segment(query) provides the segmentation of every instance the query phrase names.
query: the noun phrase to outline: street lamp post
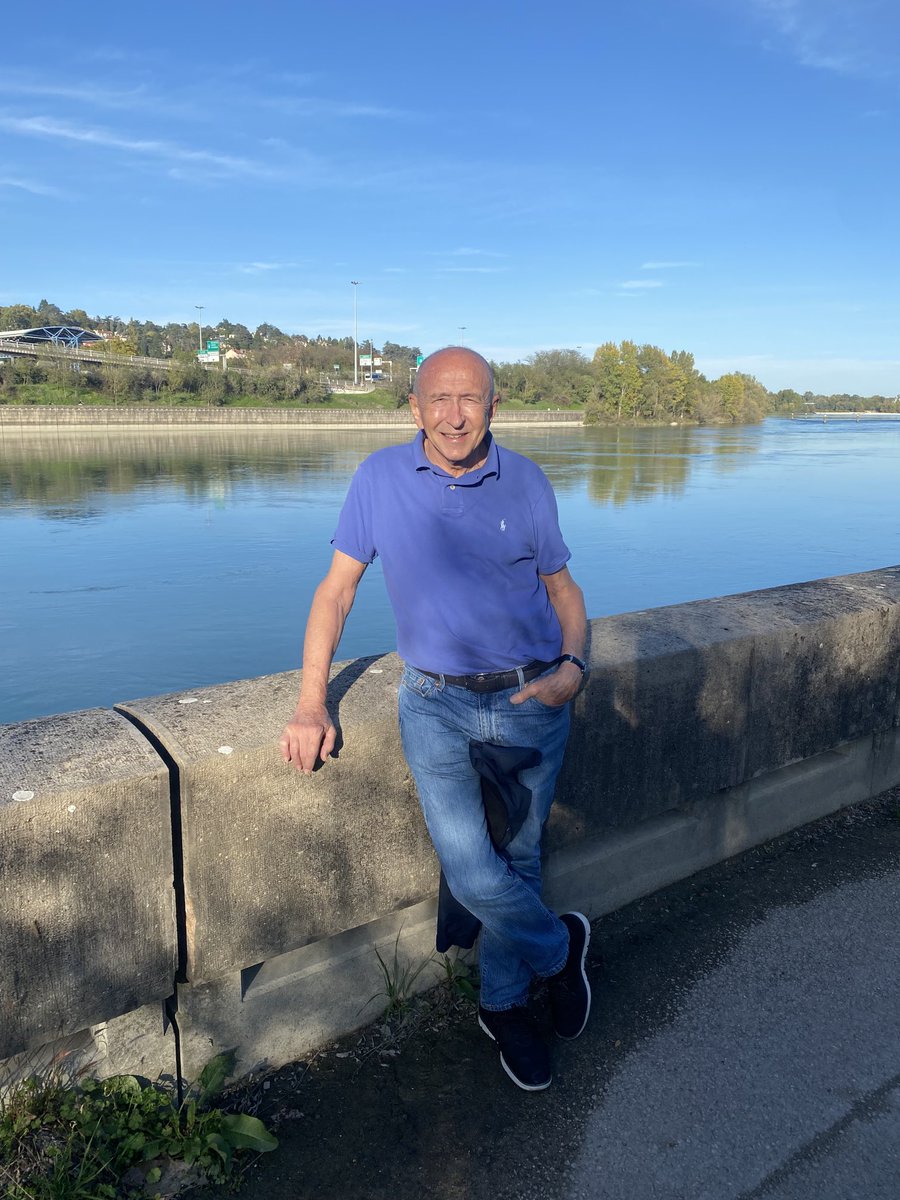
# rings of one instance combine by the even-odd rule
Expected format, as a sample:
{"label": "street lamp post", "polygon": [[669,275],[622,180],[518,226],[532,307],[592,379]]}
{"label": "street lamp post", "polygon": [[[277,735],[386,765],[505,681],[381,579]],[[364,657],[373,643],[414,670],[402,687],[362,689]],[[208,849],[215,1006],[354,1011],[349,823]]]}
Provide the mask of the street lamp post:
{"label": "street lamp post", "polygon": [[202,312],[205,305],[195,305],[194,307],[198,310],[199,314],[198,319],[198,340],[199,350],[202,354],[203,349],[202,328]]}
{"label": "street lamp post", "polygon": [[357,311],[357,301],[359,281],[353,280],[351,282],[354,289],[353,318],[354,316],[354,334],[353,338],[354,344],[354,386],[358,386],[358,334]]}
{"label": "street lamp post", "polygon": [[459,326],[458,328],[460,336],[459,341],[460,346],[465,346],[464,335],[467,327],[463,326]]}

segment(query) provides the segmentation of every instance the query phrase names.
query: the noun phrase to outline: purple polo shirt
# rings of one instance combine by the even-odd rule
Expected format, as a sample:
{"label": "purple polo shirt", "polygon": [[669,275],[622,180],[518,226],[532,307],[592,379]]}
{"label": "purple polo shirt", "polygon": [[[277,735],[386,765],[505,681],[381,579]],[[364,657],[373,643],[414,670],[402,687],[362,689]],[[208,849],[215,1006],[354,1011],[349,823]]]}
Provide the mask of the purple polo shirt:
{"label": "purple polo shirt", "polygon": [[413,442],[376,451],[358,467],[345,500],[332,546],[366,565],[379,555],[396,622],[398,654],[409,664],[431,671],[454,675],[509,669],[536,659],[550,661],[561,652],[561,629],[540,576],[558,572],[571,556],[559,530],[556,501],[547,477],[534,462],[491,441],[486,462],[477,470],[454,478],[428,460],[421,432]]}

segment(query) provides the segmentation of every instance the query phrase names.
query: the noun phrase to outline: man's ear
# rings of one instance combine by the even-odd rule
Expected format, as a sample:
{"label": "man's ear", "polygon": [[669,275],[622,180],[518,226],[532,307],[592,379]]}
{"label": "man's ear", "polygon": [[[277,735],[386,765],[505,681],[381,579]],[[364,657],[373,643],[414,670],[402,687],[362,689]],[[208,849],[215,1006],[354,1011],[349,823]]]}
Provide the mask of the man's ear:
{"label": "man's ear", "polygon": [[410,409],[417,428],[422,429],[423,425],[419,408],[417,395],[411,392],[408,397]]}

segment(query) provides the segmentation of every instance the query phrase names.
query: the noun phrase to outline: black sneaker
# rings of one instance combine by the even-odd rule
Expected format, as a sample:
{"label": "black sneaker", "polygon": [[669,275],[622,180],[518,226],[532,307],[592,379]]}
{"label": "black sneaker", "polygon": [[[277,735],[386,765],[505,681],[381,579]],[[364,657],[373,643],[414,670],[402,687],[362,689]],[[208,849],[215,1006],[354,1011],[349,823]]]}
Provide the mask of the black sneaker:
{"label": "black sneaker", "polygon": [[499,1045],[501,1066],[517,1086],[528,1091],[543,1090],[550,1085],[552,1078],[549,1052],[523,1005],[502,1011],[492,1011],[479,1007],[478,1024]]}
{"label": "black sneaker", "polygon": [[586,1026],[591,1004],[591,992],[584,965],[590,938],[590,924],[583,914],[576,912],[562,914],[560,918],[569,931],[569,951],[565,965],[558,973],[548,979],[551,1007],[554,1029],[559,1037],[570,1040],[578,1037]]}

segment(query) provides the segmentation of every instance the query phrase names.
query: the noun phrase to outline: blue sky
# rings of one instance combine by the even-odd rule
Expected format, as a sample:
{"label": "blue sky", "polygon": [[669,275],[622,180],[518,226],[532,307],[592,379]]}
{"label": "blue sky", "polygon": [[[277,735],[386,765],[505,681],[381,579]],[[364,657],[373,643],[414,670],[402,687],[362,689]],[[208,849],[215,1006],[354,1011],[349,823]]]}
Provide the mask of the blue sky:
{"label": "blue sky", "polygon": [[639,0],[628,3],[329,3],[174,3],[85,5],[67,25],[62,9],[24,11],[23,27],[0,48],[0,213],[4,222],[0,303],[52,301],[66,308],[167,322],[226,317],[251,327],[268,320],[291,332],[352,333],[352,279],[359,280],[359,335],[435,348],[461,339],[497,359],[515,359],[552,346],[593,348],[626,338],[692,352],[707,375],[746,369],[772,389],[900,393],[900,121],[900,8],[894,0]]}

